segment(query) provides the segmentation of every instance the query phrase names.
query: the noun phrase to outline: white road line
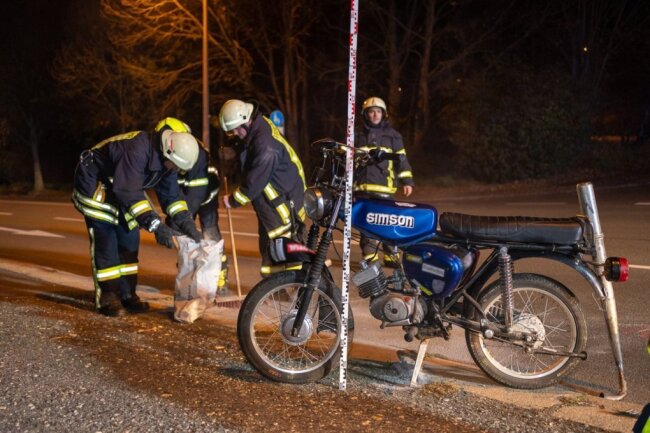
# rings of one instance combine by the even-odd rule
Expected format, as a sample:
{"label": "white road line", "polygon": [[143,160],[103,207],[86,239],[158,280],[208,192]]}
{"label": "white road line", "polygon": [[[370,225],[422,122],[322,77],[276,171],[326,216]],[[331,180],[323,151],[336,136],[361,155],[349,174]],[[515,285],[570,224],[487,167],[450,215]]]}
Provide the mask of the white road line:
{"label": "white road line", "polygon": [[509,202],[505,204],[508,206],[555,206],[564,205],[567,203],[565,202]]}
{"label": "white road line", "polygon": [[65,236],[60,235],[40,230],[24,230],[16,229],[5,227],[0,227],[0,231],[10,232],[15,235],[32,236],[46,237],[65,238]]}
{"label": "white road line", "polygon": [[634,205],[643,206],[650,206],[650,202],[636,202],[638,203],[634,203]]}
{"label": "white road line", "polygon": [[13,215],[13,213],[7,212],[0,212],[0,215],[9,216]]}
{"label": "white road line", "polygon": [[68,207],[73,208],[72,202],[63,202],[31,201],[8,200],[0,200],[0,204],[19,204],[36,205],[59,206]]}
{"label": "white road line", "polygon": [[650,270],[650,266],[638,265],[634,265],[630,264],[629,267],[629,268],[640,269],[646,270]]}
{"label": "white road line", "polygon": [[57,220],[65,221],[80,222],[84,222],[84,219],[82,218],[78,218],[60,217],[55,217],[52,219]]}

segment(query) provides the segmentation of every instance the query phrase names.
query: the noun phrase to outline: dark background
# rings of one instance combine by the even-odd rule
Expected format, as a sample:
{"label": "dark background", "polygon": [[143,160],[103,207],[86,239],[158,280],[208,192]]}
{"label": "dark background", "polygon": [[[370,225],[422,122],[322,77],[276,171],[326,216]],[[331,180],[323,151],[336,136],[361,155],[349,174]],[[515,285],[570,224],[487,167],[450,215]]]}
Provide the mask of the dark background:
{"label": "dark background", "polygon": [[[563,176],[569,173],[631,173],[648,171],[650,114],[650,2],[639,0],[546,1],[466,0],[360,1],[357,89],[358,107],[367,96],[379,96],[388,102],[391,123],[403,134],[417,184],[469,181],[494,183]],[[201,129],[201,1],[105,0],[25,0],[3,3],[0,109],[0,182],[4,189],[16,191],[69,187],[79,150],[114,134],[135,129],[150,130],[161,117],[176,116],[187,122],[199,137]],[[287,136],[307,166],[315,164],[308,143],[324,136],[345,140],[347,100],[349,1],[306,1],[208,0],[210,40],[210,111],[214,117],[225,100],[231,97],[258,99],[264,112],[279,109],[285,113]],[[221,132],[211,128],[211,146],[215,151],[224,142]]]}

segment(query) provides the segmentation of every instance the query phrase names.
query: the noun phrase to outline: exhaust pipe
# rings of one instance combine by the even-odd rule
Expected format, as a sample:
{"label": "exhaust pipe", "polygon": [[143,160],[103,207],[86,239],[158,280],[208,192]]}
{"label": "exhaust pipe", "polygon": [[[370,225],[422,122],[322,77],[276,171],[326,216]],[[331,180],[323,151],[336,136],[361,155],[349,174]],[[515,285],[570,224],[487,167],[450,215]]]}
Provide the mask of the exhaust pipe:
{"label": "exhaust pipe", "polygon": [[577,184],[577,192],[582,214],[587,217],[591,224],[593,231],[594,256],[592,255],[593,260],[597,263],[596,269],[597,273],[601,280],[604,292],[604,297],[600,300],[604,302],[605,310],[605,316],[608,327],[609,334],[612,351],[619,375],[619,393],[611,396],[601,392],[601,397],[612,400],[621,400],[627,395],[627,384],[624,375],[623,361],[614,291],[612,283],[605,278],[604,273],[604,265],[607,257],[604,240],[604,235],[600,223],[593,186],[590,182],[586,182]]}

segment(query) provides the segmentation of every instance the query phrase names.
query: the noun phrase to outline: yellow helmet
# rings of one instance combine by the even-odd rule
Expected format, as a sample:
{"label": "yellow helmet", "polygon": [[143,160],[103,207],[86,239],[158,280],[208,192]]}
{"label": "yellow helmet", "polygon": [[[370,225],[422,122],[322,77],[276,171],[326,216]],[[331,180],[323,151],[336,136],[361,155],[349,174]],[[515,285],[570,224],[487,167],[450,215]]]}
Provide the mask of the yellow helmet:
{"label": "yellow helmet", "polygon": [[244,124],[249,121],[253,113],[254,108],[253,104],[244,102],[240,100],[232,99],[225,102],[221,108],[219,115],[219,119],[220,125],[224,132],[228,132]]}
{"label": "yellow helmet", "polygon": [[180,120],[176,118],[170,117],[166,117],[158,122],[155,128],[155,132],[160,132],[164,127],[168,127],[174,132],[183,132],[190,133],[192,132],[190,128],[187,124]]}

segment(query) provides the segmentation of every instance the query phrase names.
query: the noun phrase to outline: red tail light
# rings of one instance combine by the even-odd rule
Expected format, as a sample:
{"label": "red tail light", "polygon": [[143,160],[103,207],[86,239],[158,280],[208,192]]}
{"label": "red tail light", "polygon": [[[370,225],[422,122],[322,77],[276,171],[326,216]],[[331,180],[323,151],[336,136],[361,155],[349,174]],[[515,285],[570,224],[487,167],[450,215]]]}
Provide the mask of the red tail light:
{"label": "red tail light", "polygon": [[627,281],[629,274],[629,268],[628,259],[621,257],[610,257],[606,259],[604,267],[604,274],[605,278],[609,281],[618,282],[623,282]]}

